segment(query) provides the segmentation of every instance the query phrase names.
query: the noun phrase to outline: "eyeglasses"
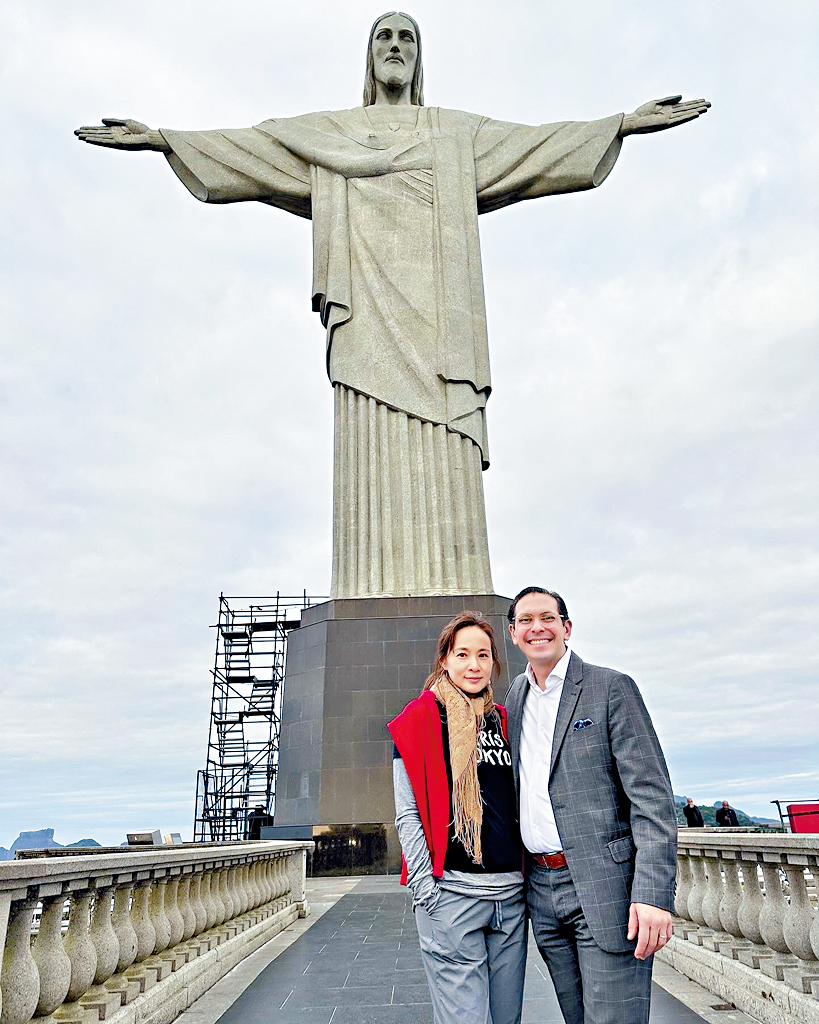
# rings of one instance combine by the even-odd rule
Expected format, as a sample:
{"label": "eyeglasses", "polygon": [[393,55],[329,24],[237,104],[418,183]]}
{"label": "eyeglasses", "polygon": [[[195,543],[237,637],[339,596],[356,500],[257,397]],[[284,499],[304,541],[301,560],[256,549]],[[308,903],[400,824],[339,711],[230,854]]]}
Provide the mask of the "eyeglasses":
{"label": "eyeglasses", "polygon": [[[537,617],[542,624],[547,625],[551,625],[558,621],[565,621],[563,617],[550,612],[546,612]],[[518,625],[531,625],[535,620],[535,616],[529,613],[525,613],[515,617],[515,623]]]}

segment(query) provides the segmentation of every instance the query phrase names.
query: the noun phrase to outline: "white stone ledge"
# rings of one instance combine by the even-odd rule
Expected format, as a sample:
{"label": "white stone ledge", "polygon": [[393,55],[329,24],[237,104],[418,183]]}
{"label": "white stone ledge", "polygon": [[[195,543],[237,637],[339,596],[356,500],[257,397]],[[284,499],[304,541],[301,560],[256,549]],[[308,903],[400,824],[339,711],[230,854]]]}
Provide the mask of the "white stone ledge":
{"label": "white stone ledge", "polygon": [[782,981],[775,980],[759,970],[675,935],[658,954],[657,958],[743,1012],[765,1024],[819,1024],[819,1000],[812,995],[804,994]]}
{"label": "white stone ledge", "polygon": [[129,880],[144,880],[158,872],[163,875],[190,873],[193,869],[208,870],[251,860],[268,858],[273,855],[291,853],[295,850],[313,850],[313,843],[309,841],[268,841],[234,844],[193,845],[123,848],[123,853],[90,854],[0,862],[0,893],[12,892],[11,900],[25,898],[27,887],[32,886],[43,889],[50,883],[65,883],[66,892],[74,888],[70,882],[78,882],[83,887],[117,884]]}

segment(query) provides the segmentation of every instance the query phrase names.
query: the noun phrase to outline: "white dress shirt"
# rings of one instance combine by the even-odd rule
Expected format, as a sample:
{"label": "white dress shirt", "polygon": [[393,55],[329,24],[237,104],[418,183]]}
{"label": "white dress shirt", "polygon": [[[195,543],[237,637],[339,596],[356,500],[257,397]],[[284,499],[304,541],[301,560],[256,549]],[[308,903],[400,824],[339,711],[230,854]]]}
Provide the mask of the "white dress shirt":
{"label": "white dress shirt", "polygon": [[546,680],[545,689],[541,690],[536,681],[531,665],[527,664],[526,673],[528,688],[523,707],[520,746],[520,827],[524,845],[531,853],[552,853],[563,849],[556,825],[548,788],[552,748],[557,714],[570,656],[568,648]]}

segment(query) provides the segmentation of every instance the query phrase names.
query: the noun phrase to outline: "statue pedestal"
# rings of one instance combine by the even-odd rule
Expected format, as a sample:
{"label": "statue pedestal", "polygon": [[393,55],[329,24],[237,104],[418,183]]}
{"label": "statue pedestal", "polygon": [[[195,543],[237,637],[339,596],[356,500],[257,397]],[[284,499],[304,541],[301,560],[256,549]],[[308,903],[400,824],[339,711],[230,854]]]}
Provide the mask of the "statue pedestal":
{"label": "statue pedestal", "polygon": [[454,615],[465,609],[480,611],[493,626],[501,660],[501,676],[494,688],[501,703],[512,678],[525,668],[525,660],[509,638],[506,615],[510,600],[495,595],[335,599],[302,612],[301,628],[290,633],[288,639],[274,826],[264,830],[264,838],[312,835],[316,843],[312,874],[356,874],[396,872],[400,865],[400,851],[395,831],[392,789],[392,743],[385,725],[413,698],[418,695],[435,659],[435,643],[442,628]]}

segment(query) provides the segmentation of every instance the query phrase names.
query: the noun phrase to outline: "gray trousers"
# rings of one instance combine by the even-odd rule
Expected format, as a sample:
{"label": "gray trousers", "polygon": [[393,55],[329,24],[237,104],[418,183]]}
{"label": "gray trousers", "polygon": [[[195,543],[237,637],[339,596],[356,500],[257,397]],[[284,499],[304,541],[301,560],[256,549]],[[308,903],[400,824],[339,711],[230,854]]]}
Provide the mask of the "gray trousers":
{"label": "gray trousers", "polygon": [[431,914],[418,905],[415,915],[421,950],[421,957],[427,977],[436,1024],[520,1024],[526,954],[526,914],[523,894],[501,901],[463,896],[442,888],[438,902]]}
{"label": "gray trousers", "polygon": [[635,959],[633,952],[609,953],[599,947],[592,936],[582,910],[568,868],[551,870],[532,864],[527,873],[527,899],[535,940],[551,976],[566,1024],[648,1024],[649,1017],[652,958],[643,961]]}

